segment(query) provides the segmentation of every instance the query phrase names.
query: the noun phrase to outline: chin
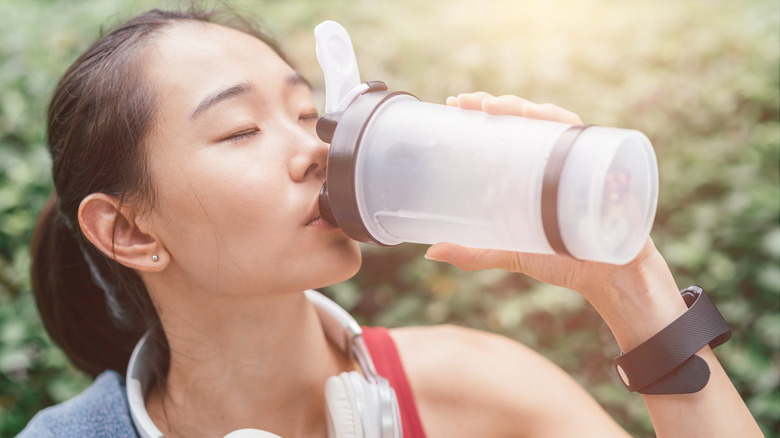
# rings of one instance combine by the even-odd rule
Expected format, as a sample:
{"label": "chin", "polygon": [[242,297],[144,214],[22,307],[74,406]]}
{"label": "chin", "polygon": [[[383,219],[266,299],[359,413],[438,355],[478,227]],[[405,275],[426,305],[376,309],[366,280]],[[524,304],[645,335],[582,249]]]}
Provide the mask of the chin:
{"label": "chin", "polygon": [[359,246],[356,241],[349,240],[338,254],[328,258],[327,272],[325,272],[318,284],[312,287],[314,289],[322,288],[348,280],[354,276],[359,270],[362,264],[362,257]]}

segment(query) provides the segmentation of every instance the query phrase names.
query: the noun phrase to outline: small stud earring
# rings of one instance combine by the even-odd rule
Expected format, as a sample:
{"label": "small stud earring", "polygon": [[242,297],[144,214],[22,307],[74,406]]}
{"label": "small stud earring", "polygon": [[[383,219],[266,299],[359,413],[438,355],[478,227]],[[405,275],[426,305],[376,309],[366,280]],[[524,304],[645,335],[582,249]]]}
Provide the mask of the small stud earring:
{"label": "small stud earring", "polygon": [[158,255],[154,254],[156,255],[152,255],[152,260],[153,262],[157,262],[159,259]]}

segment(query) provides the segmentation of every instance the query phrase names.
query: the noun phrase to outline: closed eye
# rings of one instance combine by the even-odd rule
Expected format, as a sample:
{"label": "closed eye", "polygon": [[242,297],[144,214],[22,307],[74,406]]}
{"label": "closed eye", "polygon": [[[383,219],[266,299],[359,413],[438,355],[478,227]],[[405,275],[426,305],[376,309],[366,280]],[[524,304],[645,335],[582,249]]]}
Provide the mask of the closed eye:
{"label": "closed eye", "polygon": [[255,128],[251,128],[245,130],[239,131],[231,134],[219,140],[219,142],[227,142],[236,143],[248,139],[260,133],[259,129]]}

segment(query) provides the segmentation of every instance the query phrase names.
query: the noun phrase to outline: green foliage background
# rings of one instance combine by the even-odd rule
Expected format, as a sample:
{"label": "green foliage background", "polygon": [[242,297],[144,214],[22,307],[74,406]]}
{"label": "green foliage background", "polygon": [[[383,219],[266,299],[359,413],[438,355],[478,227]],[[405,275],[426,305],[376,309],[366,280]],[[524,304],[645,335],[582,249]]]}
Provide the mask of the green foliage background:
{"label": "green foliage background", "polygon": [[[776,0],[745,1],[691,0],[677,2],[597,0],[570,1],[528,0],[434,0],[354,1],[278,0],[237,4],[267,23],[302,72],[321,90],[322,80],[314,57],[312,27],[326,18],[341,21],[352,35],[364,80],[379,79],[428,101],[443,102],[447,96],[476,89],[552,102],[579,113],[586,122],[639,129],[648,134],[657,150],[661,180],[660,205],[652,236],[671,266],[680,288],[696,283],[705,287],[734,330],[733,339],[716,351],[766,436],[780,436],[780,255],[779,122],[780,8]],[[127,16],[160,4],[139,0],[113,1],[3,0],[0,7],[0,109],[0,436],[14,436],[39,409],[72,397],[90,383],[88,378],[74,369],[43,332],[29,289],[27,246],[36,217],[51,189],[44,130],[45,108],[59,76],[101,31]],[[619,350],[600,318],[578,294],[498,271],[467,273],[423,259],[424,246],[404,245],[393,249],[365,248],[365,267],[354,280],[328,288],[332,295],[366,324],[398,325],[454,323],[501,333],[532,346],[574,375],[633,436],[652,436],[651,425],[640,396],[624,391],[610,369],[610,360]]]}

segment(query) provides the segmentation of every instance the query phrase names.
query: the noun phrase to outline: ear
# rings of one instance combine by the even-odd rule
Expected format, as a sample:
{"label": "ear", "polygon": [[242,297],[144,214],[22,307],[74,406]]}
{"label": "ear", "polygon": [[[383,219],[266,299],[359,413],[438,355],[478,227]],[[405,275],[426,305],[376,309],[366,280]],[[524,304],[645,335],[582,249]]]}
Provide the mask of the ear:
{"label": "ear", "polygon": [[161,243],[152,232],[139,224],[138,217],[129,209],[120,207],[117,199],[104,193],[93,193],[82,200],[79,207],[78,216],[79,224],[82,232],[91,243],[108,257],[127,267],[137,270],[148,272],[160,272],[165,269],[170,261],[170,257]]}

